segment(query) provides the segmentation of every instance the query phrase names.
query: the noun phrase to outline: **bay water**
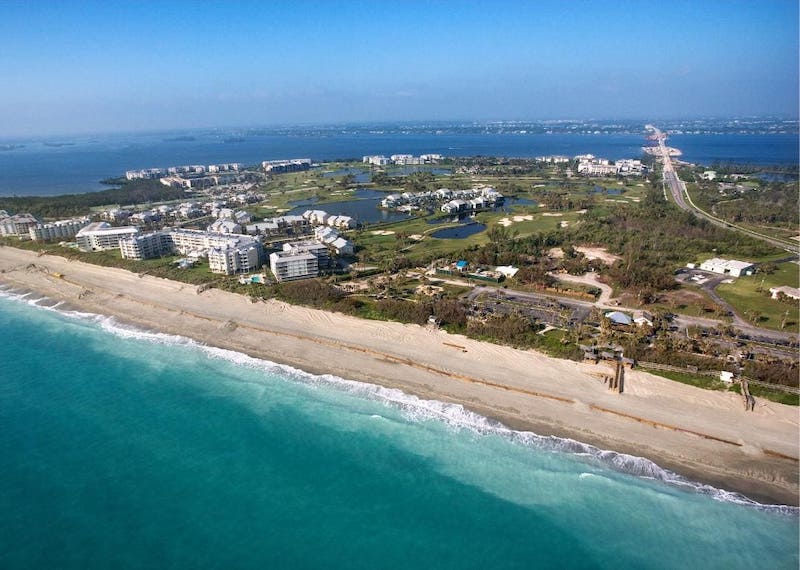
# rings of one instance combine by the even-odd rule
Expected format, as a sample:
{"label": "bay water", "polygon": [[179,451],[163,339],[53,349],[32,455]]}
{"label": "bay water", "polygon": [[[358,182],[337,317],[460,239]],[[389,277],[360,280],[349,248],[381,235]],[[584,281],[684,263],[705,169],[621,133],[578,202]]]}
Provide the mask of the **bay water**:
{"label": "bay water", "polygon": [[[533,134],[489,133],[479,134],[387,133],[345,132],[337,134],[260,134],[231,138],[231,132],[210,130],[64,137],[56,140],[0,140],[9,150],[0,150],[0,196],[53,195],[94,191],[106,188],[100,180],[123,176],[126,170],[184,165],[237,162],[253,166],[264,160],[306,157],[318,161],[351,158],[360,159],[363,155],[408,153],[412,154],[437,153],[447,156],[477,156],[533,157],[543,155],[561,155],[572,156],[589,153],[609,159],[639,158],[646,134]],[[762,164],[796,164],[798,159],[798,136],[789,134],[768,135],[673,135],[668,143],[683,150],[682,160],[704,164],[718,160]]]}
{"label": "bay water", "polygon": [[129,328],[107,317],[75,312],[32,295],[0,287],[0,568],[19,568],[726,568],[798,568],[798,509],[764,506],[730,493],[687,481],[645,460],[601,450],[573,441],[514,431],[451,404],[420,400],[401,392],[330,376],[320,376],[176,337]]}

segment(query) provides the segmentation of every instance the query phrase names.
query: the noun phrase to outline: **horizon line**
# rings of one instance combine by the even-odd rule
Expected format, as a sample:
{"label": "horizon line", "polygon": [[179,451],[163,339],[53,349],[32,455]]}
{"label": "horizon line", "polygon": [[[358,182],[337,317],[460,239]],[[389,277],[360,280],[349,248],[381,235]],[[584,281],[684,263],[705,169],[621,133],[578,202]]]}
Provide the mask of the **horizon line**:
{"label": "horizon line", "polygon": [[746,115],[704,115],[665,117],[658,120],[636,117],[539,118],[477,119],[394,119],[301,122],[240,124],[236,125],[178,126],[159,128],[148,127],[142,128],[95,130],[30,134],[21,134],[0,136],[0,140],[8,141],[21,140],[33,140],[47,138],[62,137],[139,134],[156,134],[182,132],[239,130],[254,129],[294,129],[384,126],[412,126],[421,127],[427,125],[467,126],[471,125],[478,126],[525,124],[554,124],[600,122],[616,122],[651,124],[680,121],[778,120],[796,123],[800,122],[800,117],[780,114],[768,114],[760,115],[748,114]]}

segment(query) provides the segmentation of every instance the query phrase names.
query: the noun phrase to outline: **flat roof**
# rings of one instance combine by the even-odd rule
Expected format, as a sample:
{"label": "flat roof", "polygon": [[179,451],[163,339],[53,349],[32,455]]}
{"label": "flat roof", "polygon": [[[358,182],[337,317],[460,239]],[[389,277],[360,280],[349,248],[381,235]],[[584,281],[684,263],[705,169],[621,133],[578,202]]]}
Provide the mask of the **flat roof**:
{"label": "flat roof", "polygon": [[270,259],[272,262],[273,256],[276,261],[311,260],[317,260],[316,256],[310,253],[294,253],[287,251],[280,251],[278,252],[274,252],[270,254]]}
{"label": "flat roof", "polygon": [[76,237],[83,236],[88,236],[109,234],[113,234],[117,233],[122,234],[134,234],[139,233],[139,228],[134,226],[123,226],[117,227],[106,225],[101,227],[102,222],[97,224],[90,224],[79,231]]}
{"label": "flat roof", "polygon": [[753,266],[754,264],[750,262],[741,261],[737,260],[729,260],[721,258],[712,258],[707,260],[702,264],[708,264],[712,265],[719,266],[731,269],[745,269]]}

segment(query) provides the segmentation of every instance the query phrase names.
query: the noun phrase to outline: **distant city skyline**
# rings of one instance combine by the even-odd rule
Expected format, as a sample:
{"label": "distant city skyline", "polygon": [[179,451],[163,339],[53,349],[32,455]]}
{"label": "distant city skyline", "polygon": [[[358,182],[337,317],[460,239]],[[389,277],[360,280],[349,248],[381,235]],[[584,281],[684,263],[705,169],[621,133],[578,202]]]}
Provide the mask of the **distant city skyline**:
{"label": "distant city skyline", "polygon": [[798,116],[798,4],[794,0],[761,2],[721,1],[687,2],[470,2],[351,2],[115,3],[89,2],[73,3],[4,1],[0,31],[5,49],[0,52],[5,88],[0,94],[0,138],[68,133],[165,130],[219,127],[426,121],[492,121],[564,119],[643,119],[739,116]]}

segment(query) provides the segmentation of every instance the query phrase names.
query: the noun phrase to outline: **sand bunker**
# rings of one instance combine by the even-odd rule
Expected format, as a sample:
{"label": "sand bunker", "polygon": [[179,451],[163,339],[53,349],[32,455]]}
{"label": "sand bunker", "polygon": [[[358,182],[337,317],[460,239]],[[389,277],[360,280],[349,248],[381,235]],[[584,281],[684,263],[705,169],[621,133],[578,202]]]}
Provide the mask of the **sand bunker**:
{"label": "sand bunker", "polygon": [[514,223],[526,221],[533,221],[533,215],[516,215],[510,218],[506,216],[497,222],[501,226],[508,227]]}

